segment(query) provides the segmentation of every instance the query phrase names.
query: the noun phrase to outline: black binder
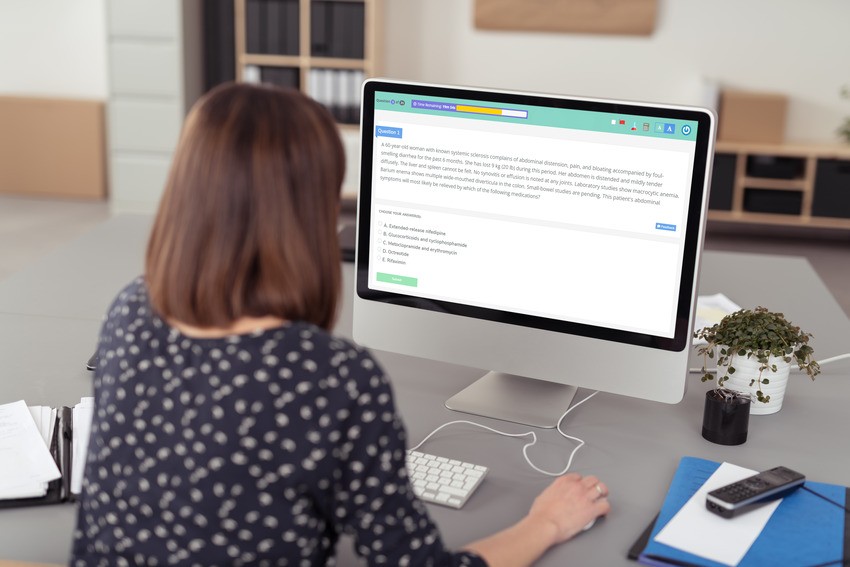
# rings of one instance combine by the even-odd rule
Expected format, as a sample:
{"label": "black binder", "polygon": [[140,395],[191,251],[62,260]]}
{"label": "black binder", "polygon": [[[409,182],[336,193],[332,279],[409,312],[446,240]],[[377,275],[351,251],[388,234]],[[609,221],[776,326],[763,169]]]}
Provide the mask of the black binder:
{"label": "black binder", "polygon": [[57,465],[62,476],[48,483],[48,488],[45,496],[26,498],[0,499],[0,509],[9,508],[63,503],[76,501],[76,495],[71,492],[72,451],[73,439],[73,408],[67,407],[61,407],[57,413],[56,422],[49,447],[50,453]]}

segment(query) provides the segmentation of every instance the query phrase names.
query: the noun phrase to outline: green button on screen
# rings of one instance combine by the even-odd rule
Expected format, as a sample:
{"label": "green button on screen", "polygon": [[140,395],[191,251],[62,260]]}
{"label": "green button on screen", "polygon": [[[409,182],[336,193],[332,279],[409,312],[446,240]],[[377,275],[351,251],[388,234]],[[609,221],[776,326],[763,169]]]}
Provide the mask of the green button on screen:
{"label": "green button on screen", "polygon": [[384,273],[379,272],[376,279],[380,282],[390,283],[413,287],[417,287],[418,283],[417,278]]}

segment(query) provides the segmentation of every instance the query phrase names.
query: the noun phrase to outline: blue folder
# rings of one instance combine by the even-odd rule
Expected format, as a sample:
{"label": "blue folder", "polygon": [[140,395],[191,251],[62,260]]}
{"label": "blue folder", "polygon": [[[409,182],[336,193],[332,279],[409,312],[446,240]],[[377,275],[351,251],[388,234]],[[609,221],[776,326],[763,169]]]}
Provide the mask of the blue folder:
{"label": "blue folder", "polygon": [[[759,536],[738,565],[742,567],[763,566],[803,567],[850,565],[850,550],[847,545],[848,535],[847,488],[842,486],[806,481],[805,486],[818,494],[799,489],[785,497],[772,516]],[[693,457],[682,457],[663,505],[646,546],[639,557],[640,562],[649,565],[722,567],[724,565],[654,541],[655,536],[718,468],[721,463]],[[705,533],[705,538],[711,538],[713,534]]]}

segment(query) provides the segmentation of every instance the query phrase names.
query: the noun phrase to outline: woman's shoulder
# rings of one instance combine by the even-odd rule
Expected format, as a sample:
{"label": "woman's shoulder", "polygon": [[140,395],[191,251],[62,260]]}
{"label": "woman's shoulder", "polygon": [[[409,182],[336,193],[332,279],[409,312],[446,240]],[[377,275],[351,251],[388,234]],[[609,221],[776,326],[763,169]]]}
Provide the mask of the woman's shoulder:
{"label": "woman's shoulder", "polygon": [[138,301],[143,298],[147,299],[147,291],[144,276],[139,275],[126,284],[119,292],[116,297],[116,300],[124,301],[127,302]]}
{"label": "woman's shoulder", "polygon": [[290,330],[297,338],[297,350],[303,355],[314,360],[321,361],[338,370],[345,367],[342,373],[351,378],[363,377],[370,378],[375,375],[384,375],[381,367],[368,350],[345,338],[310,323],[300,322],[290,323]]}
{"label": "woman's shoulder", "polygon": [[143,276],[137,276],[123,287],[116,295],[113,300],[109,310],[110,314],[118,308],[147,302],[147,292]]}
{"label": "woman's shoulder", "polygon": [[116,321],[130,319],[136,319],[141,315],[150,314],[151,310],[144,278],[143,276],[138,276],[130,282],[116,294],[107,312],[106,321]]}
{"label": "woman's shoulder", "polygon": [[352,359],[371,358],[371,354],[364,348],[350,340],[311,323],[303,322],[293,322],[288,325],[291,332],[297,336],[300,349],[307,351],[319,350],[324,352],[328,351],[341,357]]}

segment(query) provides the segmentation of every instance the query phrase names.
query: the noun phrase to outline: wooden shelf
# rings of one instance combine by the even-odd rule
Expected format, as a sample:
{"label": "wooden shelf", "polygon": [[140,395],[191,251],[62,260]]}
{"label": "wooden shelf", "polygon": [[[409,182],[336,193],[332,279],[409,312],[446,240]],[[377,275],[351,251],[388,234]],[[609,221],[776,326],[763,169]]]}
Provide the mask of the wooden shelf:
{"label": "wooden shelf", "polygon": [[240,61],[239,69],[244,71],[244,67],[249,65],[278,67],[296,67],[307,66],[309,63],[309,58],[296,55],[249,54],[241,54],[238,60]]}
{"label": "wooden shelf", "polygon": [[758,155],[792,157],[816,157],[820,159],[850,159],[850,145],[832,144],[763,144],[722,141],[716,141],[715,148],[715,153],[737,153],[751,155]]}
{"label": "wooden shelf", "polygon": [[730,223],[753,224],[810,228],[831,229],[850,229],[850,219],[827,217],[807,217],[790,215],[748,212],[738,212],[715,210],[710,210],[707,217],[709,221],[717,221]]}
{"label": "wooden shelf", "polygon": [[788,191],[806,191],[808,184],[806,179],[782,179],[745,176],[740,180],[744,187],[748,189],[770,189]]}
{"label": "wooden shelf", "polygon": [[[850,146],[790,144],[784,145],[717,142],[715,149],[715,168],[712,183],[712,202],[707,219],[714,221],[832,229],[850,229]],[[837,171],[817,177],[824,166],[837,167]]]}

